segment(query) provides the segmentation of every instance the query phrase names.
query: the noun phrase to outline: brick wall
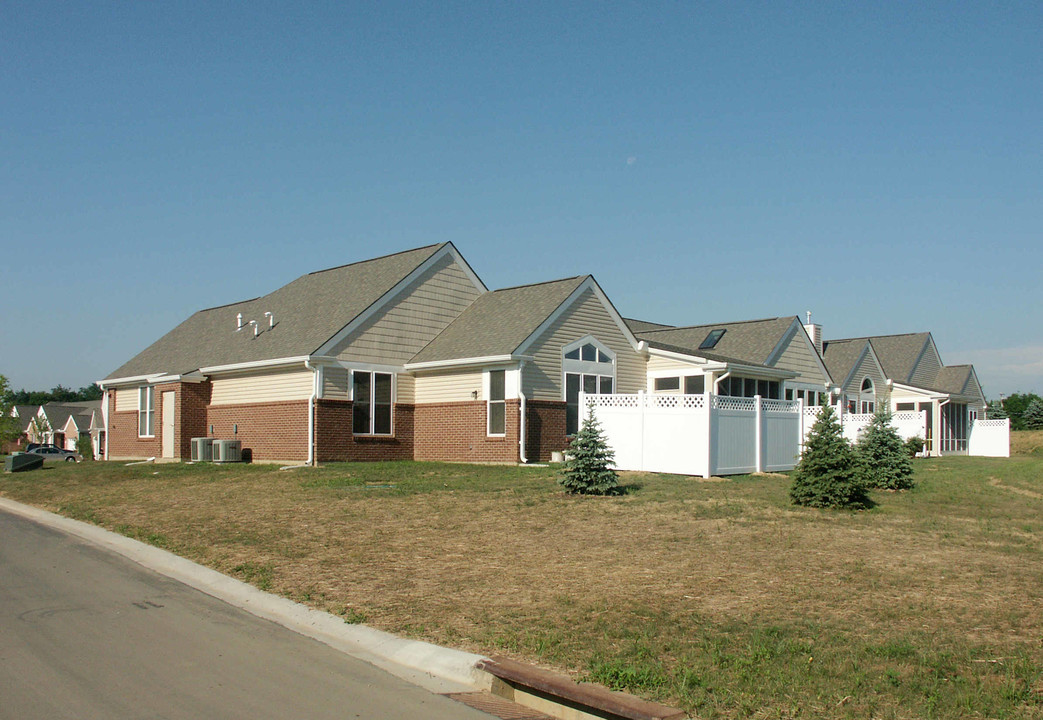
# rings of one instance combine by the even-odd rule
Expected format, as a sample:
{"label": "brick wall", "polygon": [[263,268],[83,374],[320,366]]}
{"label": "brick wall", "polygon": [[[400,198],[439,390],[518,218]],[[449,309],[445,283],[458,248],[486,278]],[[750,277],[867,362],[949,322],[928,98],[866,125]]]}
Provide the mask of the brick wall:
{"label": "brick wall", "polygon": [[211,436],[217,439],[240,440],[243,450],[250,450],[254,461],[267,461],[272,460],[302,462],[307,460],[308,424],[308,400],[248,404],[209,406],[207,410],[207,425],[213,425],[214,431]]}
{"label": "brick wall", "polygon": [[378,436],[355,436],[352,431],[352,402],[319,398],[316,402],[316,458],[318,462],[355,461],[412,460],[414,453],[414,409],[412,405],[396,404],[393,409],[393,435],[388,437]]}
{"label": "brick wall", "polygon": [[211,382],[199,383],[184,383],[180,385],[177,399],[178,405],[176,412],[175,437],[175,454],[182,459],[187,460],[191,458],[191,439],[197,437],[208,437],[209,426],[207,416],[207,407],[209,403],[211,394]]}
{"label": "brick wall", "polygon": [[526,404],[526,454],[529,461],[545,462],[551,460],[551,451],[563,451],[568,445],[566,434],[566,403],[562,401],[547,401],[529,400]]}
{"label": "brick wall", "polygon": [[108,459],[141,459],[151,457],[160,457],[162,449],[161,444],[162,390],[176,389],[176,384],[156,386],[155,396],[154,437],[146,438],[138,438],[138,411],[115,412],[115,391],[108,391],[109,414],[108,440],[109,448]]}
{"label": "brick wall", "polygon": [[507,400],[506,405],[506,437],[488,437],[486,433],[487,423],[487,407],[485,401],[421,404],[415,406],[415,426],[414,455],[417,460],[439,460],[477,462],[517,462],[519,458],[519,400]]}

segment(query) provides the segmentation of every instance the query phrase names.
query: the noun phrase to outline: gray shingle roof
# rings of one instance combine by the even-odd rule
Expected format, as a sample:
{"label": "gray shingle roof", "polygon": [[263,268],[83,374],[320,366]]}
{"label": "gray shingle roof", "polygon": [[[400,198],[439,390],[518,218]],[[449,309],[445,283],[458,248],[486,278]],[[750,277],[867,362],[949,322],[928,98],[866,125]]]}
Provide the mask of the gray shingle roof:
{"label": "gray shingle roof", "polygon": [[641,332],[675,328],[676,326],[628,318],[624,318],[624,322],[635,335]]}
{"label": "gray shingle roof", "polygon": [[958,365],[942,367],[932,384],[932,388],[946,393],[960,395],[977,393],[972,387],[968,387],[972,376],[972,365]]}
{"label": "gray shingle roof", "polygon": [[454,321],[412,359],[412,363],[434,362],[455,359],[510,355],[590,276],[579,276],[571,278],[499,290],[482,294]]}
{"label": "gray shingle roof", "polygon": [[[443,243],[307,274],[263,297],[200,311],[196,313],[109,375],[107,379],[162,373],[183,374],[205,367],[310,355],[362,313],[395,285],[447,244]],[[255,319],[262,332],[255,338],[249,325],[236,332],[236,314],[242,312],[245,323]],[[265,311],[274,313],[275,326],[269,331]]]}
{"label": "gray shingle roof", "polygon": [[869,339],[887,377],[897,382],[906,383],[911,380],[914,367],[930,337],[929,332],[908,334],[881,336],[873,336]]}
{"label": "gray shingle roof", "polygon": [[[713,360],[760,366],[764,365],[793,322],[794,316],[738,322],[722,323],[637,332],[638,338],[647,341],[651,347],[693,355]],[[727,330],[712,349],[700,351],[699,347],[711,331],[718,329]]]}
{"label": "gray shingle roof", "polygon": [[27,431],[29,424],[33,417],[37,414],[39,407],[38,405],[16,405],[15,408],[17,410],[19,427],[21,433],[25,433]]}
{"label": "gray shingle roof", "polygon": [[843,384],[859,359],[867,342],[866,338],[831,340],[823,343],[823,360],[834,382]]}

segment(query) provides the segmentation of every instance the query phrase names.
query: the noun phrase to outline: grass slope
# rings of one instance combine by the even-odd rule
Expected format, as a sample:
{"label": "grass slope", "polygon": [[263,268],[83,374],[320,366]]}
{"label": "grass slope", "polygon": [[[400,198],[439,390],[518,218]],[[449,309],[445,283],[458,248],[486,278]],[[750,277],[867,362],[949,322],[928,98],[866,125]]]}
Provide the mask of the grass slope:
{"label": "grass slope", "polygon": [[874,493],[875,510],[856,513],[800,509],[789,504],[785,476],[722,479],[623,474],[632,492],[616,498],[574,498],[561,494],[552,469],[415,463],[351,464],[283,471],[261,466],[124,465],[88,463],[0,477],[0,494],[97,524],[168,549],[277,593],[386,630],[485,653],[502,653],[682,707],[704,718],[960,717],[1041,718],[1043,710],[1043,454],[1004,459],[958,458],[916,461],[917,489],[903,493]]}

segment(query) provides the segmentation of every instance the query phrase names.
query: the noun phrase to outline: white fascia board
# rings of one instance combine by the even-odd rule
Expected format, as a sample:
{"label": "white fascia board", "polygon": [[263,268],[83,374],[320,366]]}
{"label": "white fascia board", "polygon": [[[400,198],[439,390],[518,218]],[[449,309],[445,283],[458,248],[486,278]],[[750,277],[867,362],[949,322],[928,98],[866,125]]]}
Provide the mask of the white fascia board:
{"label": "white fascia board", "polygon": [[917,387],[895,382],[892,386],[892,390],[899,390],[905,393],[926,397],[933,400],[941,400],[950,398],[950,394]]}
{"label": "white fascia board", "polygon": [[414,363],[408,363],[404,366],[405,370],[410,372],[448,368],[513,364],[522,361],[534,361],[533,356],[515,354],[508,355],[486,356]]}
{"label": "white fascia board", "polygon": [[519,354],[524,353],[573,305],[584,292],[591,290],[596,296],[626,339],[631,345],[635,352],[641,352],[640,344],[593,277],[588,275],[577,287],[519,346],[515,352]]}
{"label": "white fascia board", "polygon": [[154,373],[154,374],[134,376],[130,376],[119,378],[115,378],[96,381],[96,384],[102,389],[106,389],[122,385],[139,385],[152,382],[155,378],[164,377],[166,373]]}
{"label": "white fascia board", "polygon": [[293,357],[279,358],[269,360],[246,362],[200,368],[198,372],[205,375],[209,375],[217,373],[234,372],[238,371],[268,368],[286,367],[301,364],[310,359],[310,356],[297,356]]}
{"label": "white fascia board", "polygon": [[377,300],[333,336],[314,351],[313,355],[318,356],[327,355],[340,343],[386,306],[441,259],[448,255],[460,264],[465,273],[481,294],[487,292],[487,288],[463,259],[452,243],[447,243],[396,284]]}
{"label": "white fascia board", "polygon": [[314,356],[310,358],[310,364],[314,367],[337,367],[349,370],[355,370],[367,372],[377,372],[397,374],[405,372],[406,368],[402,365],[376,363],[360,362],[345,360],[329,356]]}
{"label": "white fascia board", "polygon": [[744,365],[735,363],[726,363],[726,369],[733,374],[740,374],[744,377],[764,377],[783,380],[790,379],[797,377],[797,373],[790,371],[759,366]]}
{"label": "white fascia board", "polygon": [[647,353],[651,356],[656,356],[688,363],[695,365],[707,370],[718,370],[725,369],[726,364],[718,361],[711,361],[703,357],[655,348],[650,346]]}

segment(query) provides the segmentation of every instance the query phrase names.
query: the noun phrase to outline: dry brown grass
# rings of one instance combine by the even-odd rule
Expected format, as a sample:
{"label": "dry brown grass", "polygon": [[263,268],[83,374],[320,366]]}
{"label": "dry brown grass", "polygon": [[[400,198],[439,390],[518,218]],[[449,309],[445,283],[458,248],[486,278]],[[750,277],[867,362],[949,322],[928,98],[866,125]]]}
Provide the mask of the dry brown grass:
{"label": "dry brown grass", "polygon": [[[381,628],[485,653],[502,652],[617,684],[712,716],[752,716],[770,707],[772,716],[962,716],[961,701],[976,714],[1041,717],[1043,699],[1034,693],[1043,657],[1043,498],[1042,461],[1022,457],[1008,461],[917,461],[919,488],[909,493],[880,493],[875,511],[851,514],[800,509],[788,505],[786,477],[736,478],[706,482],[690,478],[629,474],[624,480],[641,489],[619,498],[572,498],[559,493],[550,470],[408,464],[280,472],[261,468],[56,468],[44,482],[0,481],[0,492],[168,546],[197,561],[279,593]],[[966,690],[958,701],[945,698],[947,681]],[[365,487],[366,480],[395,487]]]}
{"label": "dry brown grass", "polygon": [[1023,430],[1011,432],[1011,454],[1043,454],[1043,430]]}

